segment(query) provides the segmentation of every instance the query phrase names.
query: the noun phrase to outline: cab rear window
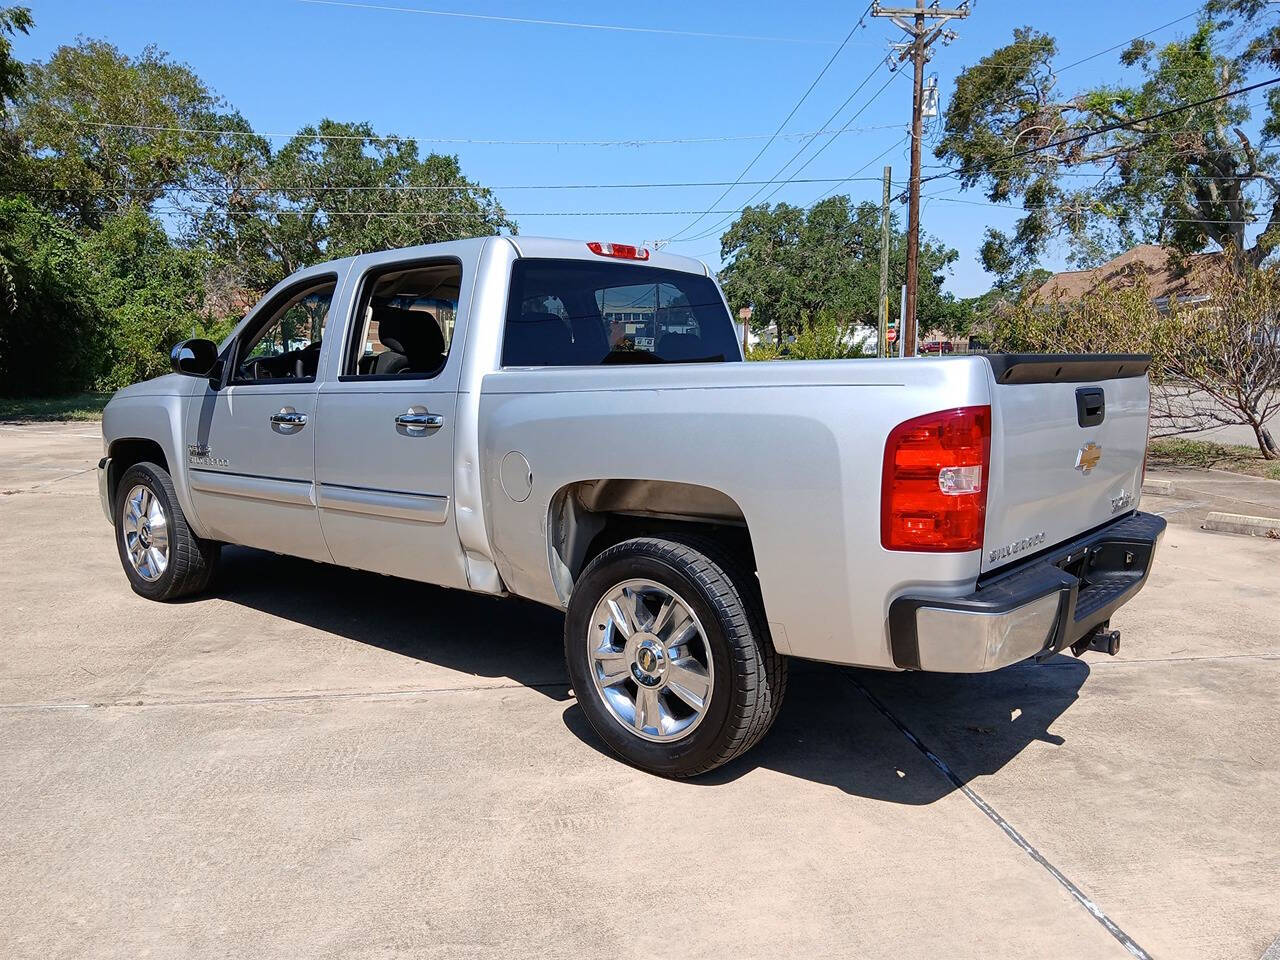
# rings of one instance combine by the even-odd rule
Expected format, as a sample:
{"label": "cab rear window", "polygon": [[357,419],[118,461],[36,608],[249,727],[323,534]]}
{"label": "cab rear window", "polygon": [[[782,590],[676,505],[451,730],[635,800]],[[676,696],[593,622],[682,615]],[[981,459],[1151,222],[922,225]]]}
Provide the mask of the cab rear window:
{"label": "cab rear window", "polygon": [[586,366],[612,364],[723,362],[740,360],[734,326],[716,285],[705,276],[638,265],[569,260],[523,259],[514,263],[503,345],[503,366]]}

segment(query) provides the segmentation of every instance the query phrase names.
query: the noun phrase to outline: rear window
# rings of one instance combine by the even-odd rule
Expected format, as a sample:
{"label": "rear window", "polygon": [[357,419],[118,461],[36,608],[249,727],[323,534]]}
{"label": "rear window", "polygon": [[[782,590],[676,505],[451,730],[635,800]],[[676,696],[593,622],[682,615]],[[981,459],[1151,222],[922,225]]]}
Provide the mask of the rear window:
{"label": "rear window", "polygon": [[636,265],[568,260],[522,259],[514,264],[503,346],[504,366],[582,366],[614,364],[739,361],[740,357],[731,318],[714,283],[705,276]]}

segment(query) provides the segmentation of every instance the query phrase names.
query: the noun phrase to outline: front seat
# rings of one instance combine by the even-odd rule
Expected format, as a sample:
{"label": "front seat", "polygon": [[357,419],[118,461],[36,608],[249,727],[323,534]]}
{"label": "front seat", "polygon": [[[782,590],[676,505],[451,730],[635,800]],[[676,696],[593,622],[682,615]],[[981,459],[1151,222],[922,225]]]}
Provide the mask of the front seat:
{"label": "front seat", "polygon": [[445,359],[445,345],[442,331],[434,315],[428,311],[410,310],[386,306],[375,306],[372,318],[378,322],[378,339],[386,349],[377,356],[372,372],[377,375],[388,375],[418,373],[433,373],[442,367]]}

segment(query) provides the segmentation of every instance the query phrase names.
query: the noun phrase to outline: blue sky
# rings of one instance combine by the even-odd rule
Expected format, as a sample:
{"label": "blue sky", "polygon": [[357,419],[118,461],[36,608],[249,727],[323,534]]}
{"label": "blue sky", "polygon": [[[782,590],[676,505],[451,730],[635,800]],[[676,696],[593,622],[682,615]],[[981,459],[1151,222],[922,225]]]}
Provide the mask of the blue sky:
{"label": "blue sky", "polygon": [[[718,199],[723,186],[640,189],[513,189],[520,186],[734,181],[795,104],[863,10],[865,2],[734,2],[614,4],[577,2],[382,0],[345,4],[282,0],[225,0],[217,5],[150,1],[105,4],[98,0],[27,0],[37,21],[33,34],[16,42],[18,56],[38,59],[80,35],[106,39],[132,55],[152,43],[189,65],[261,132],[286,134],[322,118],[370,121],[381,134],[477,140],[600,140],[738,138],[696,143],[597,146],[464,143],[423,147],[458,154],[465,174],[495,188],[523,233],[642,243],[675,235]],[[960,36],[950,47],[939,47],[930,69],[938,73],[944,104],[956,72],[1010,39],[1013,27],[1030,24],[1058,38],[1061,65],[1097,52],[1197,9],[1194,1],[1118,3],[1095,0],[1034,4],[982,0],[968,19],[951,24]],[[858,200],[879,200],[881,167],[889,162],[897,180],[906,175],[911,82],[901,72],[873,99],[890,75],[883,66],[832,124],[837,127],[865,105],[860,116],[798,175],[832,182],[787,184],[771,200],[808,204],[866,164],[865,178],[838,188]],[[814,132],[870,73],[899,33],[888,20],[869,18],[745,180],[771,179],[805,142],[789,135]],[[974,256],[986,225],[1011,225],[1016,214],[985,206],[935,200],[924,204],[922,227],[962,253],[947,287],[962,296],[980,293],[991,285]],[[411,8],[722,35],[727,37],[594,29],[404,12]],[[1116,51],[1062,73],[1060,82],[1067,91],[1122,76]],[[719,229],[703,239],[674,241],[668,249],[719,263]],[[745,204],[758,187],[740,185],[714,208],[729,211]],[[1194,27],[1188,19],[1151,37],[1165,42]],[[793,163],[788,175],[829,140],[822,135]],[[727,215],[707,216],[685,236],[702,234]],[[981,201],[979,193],[946,193],[948,197]]]}

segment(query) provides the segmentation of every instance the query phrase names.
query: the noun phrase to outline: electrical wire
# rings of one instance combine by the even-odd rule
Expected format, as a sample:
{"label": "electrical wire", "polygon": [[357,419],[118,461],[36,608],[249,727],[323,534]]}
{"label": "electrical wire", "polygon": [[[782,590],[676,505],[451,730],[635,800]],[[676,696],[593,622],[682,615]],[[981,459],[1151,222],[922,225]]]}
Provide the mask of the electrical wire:
{"label": "electrical wire", "polygon": [[[562,139],[504,139],[449,137],[417,137],[308,133],[304,139],[327,141],[369,141],[379,143],[410,143],[419,144],[584,147],[652,146],[735,142],[768,139],[794,140],[829,134],[831,129],[808,132],[714,136],[708,137],[664,138]],[[211,136],[231,136],[270,139],[292,139],[303,135],[298,132],[287,133],[277,132],[261,133],[250,131],[175,126],[116,123],[73,119],[78,125],[87,127]],[[900,124],[883,124],[847,130],[843,133],[858,133],[898,127]]]}
{"label": "electrical wire", "polygon": [[[445,192],[463,190],[580,190],[697,188],[729,185],[735,181],[720,180],[715,181],[654,182],[650,183],[554,184],[523,184],[484,186],[472,183],[416,185],[400,184],[381,185],[291,184],[266,183],[240,190],[229,190],[242,197],[269,195],[282,192],[307,190],[328,193],[379,192],[392,193]],[[67,187],[0,188],[0,193],[61,193],[81,195],[116,195],[116,190],[84,190]],[[767,185],[795,183],[810,184],[844,182],[847,178],[822,177],[740,181],[741,185]],[[870,177],[863,179],[879,182],[879,178]]]}
{"label": "electrical wire", "polygon": [[[1058,207],[1044,205],[1021,207],[1011,206],[990,201],[983,201],[941,196],[935,194],[923,199],[935,200],[942,202],[992,207],[1015,213],[1033,211],[1057,213],[1064,217],[1073,214],[1082,215],[1088,211],[1082,209],[1061,211]],[[1135,215],[1129,219],[1166,223],[1178,223],[1217,224],[1228,225],[1258,223],[1260,219],[1256,217],[1246,220],[1231,220],[1166,217],[1162,216],[1154,217]]]}
{"label": "electrical wire", "polygon": [[[766,204],[783,186],[795,181],[791,178],[777,179],[811,144],[812,140],[801,146],[785,164],[775,173],[773,182],[777,184],[761,202]],[[890,75],[882,86],[846,121],[846,127],[867,109],[893,81],[896,73]],[[834,142],[835,134],[794,171],[796,176],[800,173]],[[694,236],[683,238],[687,240],[701,240],[715,233],[729,218],[725,218]],[[880,63],[873,70],[837,110],[837,115],[879,71]],[[766,187],[761,186],[737,209],[738,213],[750,206]]]}
{"label": "electrical wire", "polygon": [[[1137,125],[1169,116],[1280,83],[1280,76],[1196,101],[1182,104],[1160,111],[1125,121],[1119,121],[1036,146],[1025,148],[1000,158],[996,162],[1003,163],[1081,141],[1110,132],[1131,128]],[[922,178],[920,184],[935,180],[964,174],[976,164],[970,164]]]}
{"label": "electrical wire", "polygon": [[[1199,8],[1112,46],[1069,63],[1052,71],[1055,75],[1065,71],[1124,47],[1200,14]],[[989,64],[978,64],[963,69],[966,71],[972,70],[993,69],[1009,71],[1026,69],[1021,65]],[[1008,45],[1010,47],[1024,45],[1028,45],[1025,41]]]}
{"label": "electrical wire", "polygon": [[835,41],[817,39],[718,33],[595,23],[480,14],[465,12],[433,10],[345,0],[297,0],[307,4],[413,14],[447,18],[452,18],[527,25],[550,26],[601,31],[636,33],[725,40],[820,45],[830,45]]}
{"label": "electrical wire", "polygon": [[[736,178],[736,183],[726,188],[709,207],[714,207],[724,200],[737,184],[741,182],[781,133],[827,72],[856,32],[863,24],[875,1],[871,1],[847,34],[837,49],[826,62],[804,93],[791,109],[772,135]],[[699,215],[691,222],[666,239],[668,243],[686,233],[707,216],[712,214],[709,210]]]}
{"label": "electrical wire", "polygon": [[[313,216],[333,217],[337,216],[366,217],[479,217],[486,215],[486,210],[458,211],[376,210],[372,211],[347,210],[336,211],[318,207],[304,210],[284,208],[266,211],[266,215]],[[499,211],[506,217],[617,217],[640,216],[687,216],[699,211],[686,209],[670,210],[575,211],[540,211],[512,212],[504,210]],[[179,206],[153,207],[155,213],[189,213],[187,209]],[[735,214],[739,210],[711,210],[712,214]],[[244,211],[242,215],[249,217],[261,215],[258,211]]]}

